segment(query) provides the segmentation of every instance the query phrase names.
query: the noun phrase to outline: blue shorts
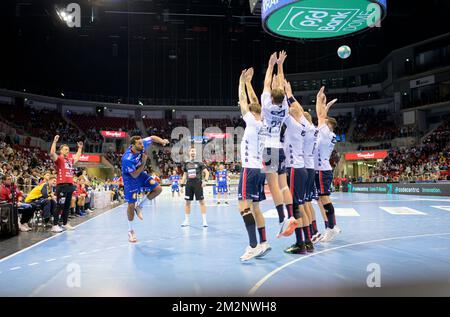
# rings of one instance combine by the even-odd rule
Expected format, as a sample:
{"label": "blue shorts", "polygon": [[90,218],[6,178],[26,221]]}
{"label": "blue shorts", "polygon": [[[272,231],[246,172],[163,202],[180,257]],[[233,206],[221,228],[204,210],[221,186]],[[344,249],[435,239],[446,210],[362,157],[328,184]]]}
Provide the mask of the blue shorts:
{"label": "blue shorts", "polygon": [[243,168],[241,172],[240,177],[238,188],[238,200],[251,200],[254,202],[258,202],[262,201],[266,199],[264,190],[265,174],[260,171],[262,170],[255,168]]}
{"label": "blue shorts", "polygon": [[331,185],[333,178],[333,173],[330,169],[329,171],[316,171],[315,178],[315,184],[317,189],[318,195],[319,196],[329,196],[331,193]]}
{"label": "blue shorts", "polygon": [[148,192],[151,191],[159,185],[153,178],[144,172],[142,172],[137,178],[133,179],[124,179],[124,192],[125,200],[129,203],[136,203],[138,194],[140,191],[144,191]]}
{"label": "blue shorts", "polygon": [[177,192],[179,192],[179,187],[177,184],[176,186],[172,186],[171,189],[172,193],[176,191]]}
{"label": "blue shorts", "polygon": [[286,160],[285,153],[283,148],[265,148],[263,154],[263,160],[264,170],[267,172],[275,172],[280,175],[285,173],[286,172],[285,161]]}
{"label": "blue shorts", "polygon": [[287,168],[287,180],[291,194],[292,194],[293,202],[294,205],[303,205],[305,201],[305,197],[307,182],[307,172],[305,168]]}
{"label": "blue shorts", "polygon": [[227,184],[221,184],[219,183],[217,187],[217,192],[220,193],[226,193],[228,192],[228,188]]}
{"label": "blue shorts", "polygon": [[305,197],[305,202],[311,202],[314,197],[316,196],[315,192],[315,188],[314,184],[315,180],[315,170],[313,169],[306,169],[307,173],[307,179]]}

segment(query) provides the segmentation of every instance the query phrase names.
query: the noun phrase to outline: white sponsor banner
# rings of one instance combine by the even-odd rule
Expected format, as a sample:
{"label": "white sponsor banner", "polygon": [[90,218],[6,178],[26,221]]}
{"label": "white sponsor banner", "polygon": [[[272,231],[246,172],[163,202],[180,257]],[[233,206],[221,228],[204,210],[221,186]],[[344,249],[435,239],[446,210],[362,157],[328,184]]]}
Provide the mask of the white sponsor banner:
{"label": "white sponsor banner", "polygon": [[415,88],[430,85],[435,83],[435,75],[432,75],[417,79],[415,79],[410,81],[410,88]]}

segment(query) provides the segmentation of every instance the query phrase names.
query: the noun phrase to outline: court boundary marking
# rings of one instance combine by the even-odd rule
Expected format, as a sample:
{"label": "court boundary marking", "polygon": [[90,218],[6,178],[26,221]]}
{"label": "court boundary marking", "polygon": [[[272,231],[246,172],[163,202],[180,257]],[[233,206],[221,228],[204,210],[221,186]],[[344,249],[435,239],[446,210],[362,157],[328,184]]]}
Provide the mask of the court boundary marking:
{"label": "court boundary marking", "polygon": [[[65,231],[53,235],[30,246],[16,252],[1,259],[0,258],[0,263],[1,263],[9,259],[26,251],[32,248],[52,239],[63,235],[72,230],[65,230]],[[117,206],[112,208],[85,221],[75,226],[74,229],[78,228],[78,227],[102,216],[103,215],[107,214],[116,209],[123,206],[125,204],[121,204]]]}
{"label": "court boundary marking", "polygon": [[262,278],[249,290],[248,295],[253,297],[258,290],[262,286],[272,277],[287,267],[300,261],[305,260],[314,256],[344,248],[355,246],[368,244],[388,241],[397,240],[410,239],[424,237],[441,236],[450,235],[450,232],[446,233],[427,234],[404,236],[394,237],[381,239],[371,240],[349,244],[344,245],[324,250],[308,255],[299,258],[291,261],[273,270]]}

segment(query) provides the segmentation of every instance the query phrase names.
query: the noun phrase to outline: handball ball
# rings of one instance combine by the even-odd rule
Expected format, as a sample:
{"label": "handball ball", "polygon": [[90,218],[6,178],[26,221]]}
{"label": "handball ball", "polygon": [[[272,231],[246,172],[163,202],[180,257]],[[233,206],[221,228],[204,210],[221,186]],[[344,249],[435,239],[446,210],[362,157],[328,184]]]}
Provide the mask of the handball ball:
{"label": "handball ball", "polygon": [[157,176],[154,177],[154,178],[156,182],[161,183],[161,179]]}
{"label": "handball ball", "polygon": [[349,46],[345,45],[339,47],[337,51],[338,56],[342,59],[346,59],[346,58],[350,57],[351,53],[351,48]]}

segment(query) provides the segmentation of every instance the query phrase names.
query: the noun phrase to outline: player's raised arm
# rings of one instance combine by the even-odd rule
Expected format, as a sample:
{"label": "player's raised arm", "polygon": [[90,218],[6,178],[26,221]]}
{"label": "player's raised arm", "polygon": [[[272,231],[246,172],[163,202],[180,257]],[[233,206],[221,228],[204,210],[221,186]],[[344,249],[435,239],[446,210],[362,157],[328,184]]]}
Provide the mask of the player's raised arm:
{"label": "player's raised arm", "polygon": [[244,116],[249,110],[247,95],[245,89],[245,76],[246,70],[241,71],[241,75],[239,81],[239,87],[238,91],[239,99],[239,103],[241,110],[242,115]]}
{"label": "player's raised arm", "polygon": [[324,91],[325,87],[321,87],[316,97],[316,111],[318,118],[318,125],[319,129],[322,125],[326,124],[327,115],[329,110],[333,104],[338,100],[336,99],[335,99],[327,103],[327,99],[325,94]]}
{"label": "player's raised arm", "polygon": [[264,83],[264,92],[268,92],[269,93],[271,92],[271,88],[272,78],[274,66],[277,62],[277,53],[273,53],[270,57],[268,65],[266,72]]}
{"label": "player's raised arm", "polygon": [[277,60],[277,71],[276,86],[273,88],[278,88],[283,89],[283,85],[285,80],[283,67],[285,59],[287,58],[287,55],[285,51],[284,50],[280,52],[279,51],[279,56]]}
{"label": "player's raised arm", "polygon": [[74,164],[76,164],[79,160],[82,153],[83,146],[83,142],[79,141],[81,142],[77,142],[78,149],[73,159],[74,159]]}
{"label": "player's raised arm", "polygon": [[170,143],[170,141],[166,139],[163,139],[157,136],[153,136],[154,135],[150,136],[150,137],[153,143],[154,142],[160,144],[164,146]]}
{"label": "player's raised arm", "polygon": [[244,78],[245,84],[247,91],[247,93],[251,103],[259,103],[258,97],[257,97],[255,92],[252,86],[251,82],[254,74],[254,70],[253,68],[249,68],[245,73]]}
{"label": "player's raised arm", "polygon": [[300,104],[295,98],[293,95],[291,86],[289,82],[285,80],[284,81],[284,88],[286,95],[287,99],[288,97],[288,102],[290,106],[294,106],[299,108],[301,117],[304,113],[304,110]]}
{"label": "player's raised arm", "polygon": [[56,161],[58,157],[58,155],[56,153],[56,146],[59,139],[59,135],[57,135],[55,136],[50,149],[50,156],[53,161]]}

